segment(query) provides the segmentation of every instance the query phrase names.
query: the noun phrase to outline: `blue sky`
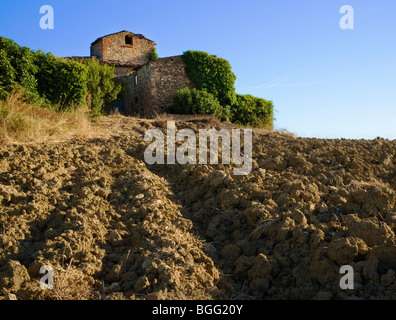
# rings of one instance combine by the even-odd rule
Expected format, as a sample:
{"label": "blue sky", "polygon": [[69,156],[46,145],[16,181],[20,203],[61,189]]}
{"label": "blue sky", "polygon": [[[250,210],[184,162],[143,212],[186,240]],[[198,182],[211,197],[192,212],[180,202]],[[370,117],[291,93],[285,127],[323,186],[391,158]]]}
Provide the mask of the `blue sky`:
{"label": "blue sky", "polygon": [[[237,77],[236,86],[237,93],[254,95],[273,101],[275,106],[276,128],[284,128],[303,137],[369,139],[380,137],[396,140],[396,1],[392,0],[238,0],[166,0],[116,0],[110,1],[99,0],[69,1],[53,0],[17,0],[1,2],[0,7],[0,35],[35,50],[41,49],[59,56],[88,56],[90,44],[99,37],[110,33],[126,30],[143,34],[157,43],[157,51],[161,57],[181,54],[187,50],[202,50],[229,60]],[[55,16],[55,30],[42,30],[39,25],[41,16],[39,10],[42,5],[53,5]],[[351,5],[354,10],[354,30],[342,30],[338,24],[342,16],[339,9],[344,5]]]}

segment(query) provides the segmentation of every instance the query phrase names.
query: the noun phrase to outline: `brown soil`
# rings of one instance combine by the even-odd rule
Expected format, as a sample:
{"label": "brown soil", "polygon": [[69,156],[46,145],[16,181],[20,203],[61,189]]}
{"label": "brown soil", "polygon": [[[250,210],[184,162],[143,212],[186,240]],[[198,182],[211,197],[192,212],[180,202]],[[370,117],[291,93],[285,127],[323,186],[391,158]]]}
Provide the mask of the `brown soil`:
{"label": "brown soil", "polygon": [[[396,249],[395,245],[396,211],[396,197],[395,142],[378,138],[372,141],[303,139],[272,132],[254,131],[253,170],[249,176],[232,176],[233,165],[146,165],[143,156],[147,143],[142,138],[147,129],[157,127],[165,130],[166,120],[143,120],[120,117],[106,117],[98,123],[104,133],[94,138],[67,140],[55,143],[3,146],[0,150],[0,292],[1,298],[36,299],[373,299],[396,298]],[[342,290],[339,285],[340,265],[351,265],[355,271],[355,290]],[[51,265],[55,271],[55,290],[41,290],[39,269],[44,265]],[[177,128],[220,128],[218,123],[203,120],[177,121]]]}

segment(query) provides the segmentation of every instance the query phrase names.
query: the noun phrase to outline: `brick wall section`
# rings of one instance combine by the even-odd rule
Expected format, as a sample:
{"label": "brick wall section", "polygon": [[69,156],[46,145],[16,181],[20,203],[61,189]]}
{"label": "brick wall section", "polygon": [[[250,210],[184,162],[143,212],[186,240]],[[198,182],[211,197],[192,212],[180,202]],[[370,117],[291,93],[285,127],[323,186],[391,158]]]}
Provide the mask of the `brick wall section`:
{"label": "brick wall section", "polygon": [[[185,72],[185,65],[180,55],[175,57],[163,58],[150,62],[136,70],[133,74],[129,75],[126,81],[128,88],[128,92],[124,102],[127,107],[126,111],[129,115],[134,114],[137,110],[140,115],[151,119],[155,114],[164,112],[166,108],[173,105],[173,96],[176,91],[186,87],[194,87],[193,83],[187,76]],[[137,74],[137,85],[135,85],[135,77]],[[135,103],[138,102],[138,107]]]}
{"label": "brick wall section", "polygon": [[[91,56],[96,56],[106,61],[109,60],[123,62],[128,62],[140,65],[144,64],[148,62],[147,55],[151,50],[155,48],[155,43],[141,35],[132,33],[127,31],[123,31],[100,38],[91,45]],[[132,44],[126,44],[125,39],[126,35],[132,37]]]}

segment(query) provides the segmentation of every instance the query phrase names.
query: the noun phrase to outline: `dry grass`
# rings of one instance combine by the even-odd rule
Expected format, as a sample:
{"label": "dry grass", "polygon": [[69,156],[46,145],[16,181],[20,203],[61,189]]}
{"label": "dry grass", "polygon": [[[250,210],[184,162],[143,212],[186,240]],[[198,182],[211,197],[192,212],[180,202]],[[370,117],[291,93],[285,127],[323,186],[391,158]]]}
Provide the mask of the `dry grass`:
{"label": "dry grass", "polygon": [[75,137],[89,137],[92,133],[92,129],[89,117],[89,111],[87,107],[81,106],[74,110],[58,112],[44,108],[38,105],[28,103],[24,101],[20,92],[15,92],[10,94],[6,101],[0,101],[0,144],[14,144],[40,142],[57,141]]}
{"label": "dry grass", "polygon": [[[135,117],[126,117],[116,112],[106,117],[100,117],[91,121],[88,105],[89,101],[76,109],[59,112],[45,108],[37,104],[33,104],[25,102],[20,91],[11,93],[6,101],[0,101],[0,146],[10,144],[24,144],[48,142],[57,142],[75,138],[86,138],[97,137],[108,138],[113,135],[126,135],[130,134],[133,127],[139,128],[142,126],[148,128],[154,126],[154,127],[166,129],[167,125],[167,121],[176,121],[179,126],[192,126],[197,129],[203,126],[219,129],[243,129],[247,127],[228,122],[222,122],[220,118],[212,115],[199,115],[157,114],[154,119],[150,119]],[[258,133],[270,133],[271,131],[264,129],[255,128],[254,131]]]}
{"label": "dry grass", "polygon": [[93,284],[86,280],[86,276],[79,270],[73,268],[70,261],[66,269],[55,270],[55,276],[54,283],[55,287],[53,291],[52,289],[50,299],[57,300],[100,300],[101,296],[99,292],[93,289]]}

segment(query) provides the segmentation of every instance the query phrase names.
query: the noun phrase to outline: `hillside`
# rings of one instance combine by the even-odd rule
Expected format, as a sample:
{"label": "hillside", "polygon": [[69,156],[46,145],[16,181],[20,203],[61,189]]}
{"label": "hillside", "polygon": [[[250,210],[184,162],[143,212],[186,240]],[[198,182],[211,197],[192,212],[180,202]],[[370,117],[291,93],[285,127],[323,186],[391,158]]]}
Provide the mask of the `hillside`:
{"label": "hillside", "polygon": [[[99,119],[89,137],[65,139],[57,142],[0,146],[0,297],[14,294],[20,299],[361,299],[396,298],[396,250],[394,236],[396,224],[395,198],[396,192],[395,152],[396,142],[382,139],[371,140],[329,140],[297,138],[274,132],[255,130],[253,136],[253,170],[249,176],[233,176],[231,165],[146,165],[143,155],[147,144],[142,137],[149,128],[166,129],[166,119],[149,120],[112,116]],[[355,272],[355,290],[342,290],[339,285],[340,265],[351,265]],[[55,290],[41,290],[39,269],[44,265],[51,265],[55,271]],[[203,119],[177,120],[177,128],[220,128],[223,124]]]}

